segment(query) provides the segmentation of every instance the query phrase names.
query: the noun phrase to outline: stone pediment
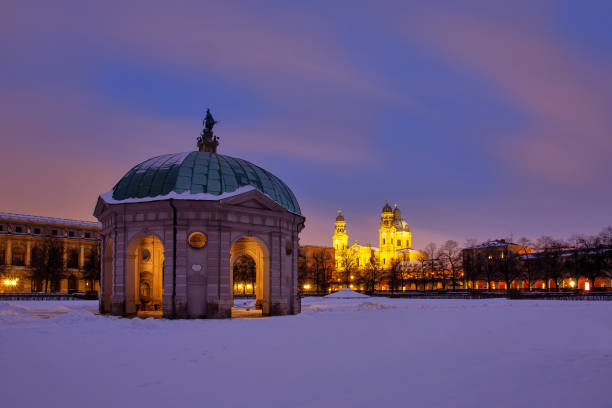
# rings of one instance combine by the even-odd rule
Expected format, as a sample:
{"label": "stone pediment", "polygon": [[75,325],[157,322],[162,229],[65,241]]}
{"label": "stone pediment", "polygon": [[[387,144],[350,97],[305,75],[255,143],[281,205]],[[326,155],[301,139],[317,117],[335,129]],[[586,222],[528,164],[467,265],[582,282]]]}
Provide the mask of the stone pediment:
{"label": "stone pediment", "polygon": [[108,206],[104,200],[100,197],[99,196],[93,213],[93,215],[98,218],[99,218],[100,215],[105,211]]}
{"label": "stone pediment", "polygon": [[237,206],[261,210],[276,211],[286,211],[284,208],[268,197],[257,190],[252,190],[245,193],[220,200],[222,203]]}

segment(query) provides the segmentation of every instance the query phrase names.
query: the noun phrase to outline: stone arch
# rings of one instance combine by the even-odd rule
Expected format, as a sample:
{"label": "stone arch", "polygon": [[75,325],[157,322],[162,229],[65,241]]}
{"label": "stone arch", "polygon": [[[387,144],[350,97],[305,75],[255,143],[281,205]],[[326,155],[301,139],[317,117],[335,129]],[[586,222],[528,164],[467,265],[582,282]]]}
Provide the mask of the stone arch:
{"label": "stone arch", "polygon": [[270,257],[269,250],[264,241],[259,238],[252,236],[242,236],[233,242],[230,252],[230,283],[229,288],[231,296],[231,300],[233,305],[233,269],[235,261],[242,256],[246,255],[252,258],[255,262],[256,279],[255,283],[256,303],[256,307],[262,310],[263,315],[270,315]]}
{"label": "stone arch", "polygon": [[162,240],[153,234],[138,234],[130,240],[126,254],[125,283],[125,315],[132,315],[140,313],[138,312],[149,313],[156,312],[161,315],[162,307],[164,261],[164,246]]}
{"label": "stone arch", "polygon": [[113,266],[114,252],[114,241],[110,238],[105,241],[103,251],[101,289],[102,308],[101,313],[111,313],[111,302],[113,290],[113,276],[114,270]]}

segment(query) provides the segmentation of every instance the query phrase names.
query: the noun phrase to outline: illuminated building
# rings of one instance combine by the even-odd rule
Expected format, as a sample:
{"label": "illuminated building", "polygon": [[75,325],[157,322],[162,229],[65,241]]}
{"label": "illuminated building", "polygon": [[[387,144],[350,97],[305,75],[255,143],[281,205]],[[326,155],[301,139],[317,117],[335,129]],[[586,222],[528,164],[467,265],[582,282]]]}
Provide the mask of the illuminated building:
{"label": "illuminated building", "polygon": [[58,244],[58,248],[61,253],[61,272],[49,280],[47,291],[56,292],[69,292],[98,290],[98,283],[94,280],[84,279],[84,267],[91,252],[98,250],[101,226],[98,222],[93,222],[56,218],[44,217],[7,213],[0,213],[0,292],[39,292],[45,289],[41,278],[35,276],[36,259],[48,241],[52,240]]}
{"label": "illuminated building", "polygon": [[412,249],[412,235],[409,225],[403,218],[400,210],[396,204],[393,210],[388,203],[382,208],[379,232],[379,247],[361,245],[357,242],[349,247],[349,238],[346,225],[346,221],[340,209],[335,221],[335,227],[332,242],[335,253],[335,266],[339,270],[346,268],[348,263],[357,268],[361,268],[373,262],[381,269],[389,269],[396,262],[426,259],[426,254]]}

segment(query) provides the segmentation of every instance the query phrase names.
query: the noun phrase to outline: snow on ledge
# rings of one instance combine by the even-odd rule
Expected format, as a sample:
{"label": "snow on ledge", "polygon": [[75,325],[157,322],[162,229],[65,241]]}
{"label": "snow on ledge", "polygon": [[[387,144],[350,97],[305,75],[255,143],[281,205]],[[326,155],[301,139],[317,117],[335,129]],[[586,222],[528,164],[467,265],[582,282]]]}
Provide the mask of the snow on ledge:
{"label": "snow on ledge", "polygon": [[154,197],[132,198],[121,200],[117,200],[113,199],[113,189],[99,196],[108,204],[135,203],[157,201],[167,200],[171,199],[184,200],[216,201],[246,193],[256,189],[255,187],[248,185],[250,186],[242,186],[231,192],[225,192],[218,195],[207,193],[197,193],[193,194],[188,191],[181,193],[171,192],[165,195],[159,195]]}
{"label": "snow on ledge", "polygon": [[325,296],[325,298],[349,299],[357,299],[368,298],[370,297],[366,295],[352,290],[348,288],[345,288],[331,294]]}

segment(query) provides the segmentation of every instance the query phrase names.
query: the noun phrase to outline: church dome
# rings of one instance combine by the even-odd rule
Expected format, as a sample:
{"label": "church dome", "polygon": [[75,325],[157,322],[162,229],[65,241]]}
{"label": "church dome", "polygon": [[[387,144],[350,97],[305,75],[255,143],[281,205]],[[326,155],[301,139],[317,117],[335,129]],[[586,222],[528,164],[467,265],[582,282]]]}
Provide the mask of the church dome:
{"label": "church dome", "polygon": [[337,223],[338,222],[341,221],[345,221],[345,218],[344,218],[341,210],[338,210],[338,214],[336,218]]}
{"label": "church dome", "polygon": [[218,200],[234,193],[238,194],[255,188],[292,213],[301,215],[301,210],[293,192],[282,180],[264,169],[245,160],[209,152],[193,151],[181,153],[161,155],[142,162],[128,171],[106,196],[112,194],[109,201],[113,203],[163,200],[173,198],[200,200]]}

